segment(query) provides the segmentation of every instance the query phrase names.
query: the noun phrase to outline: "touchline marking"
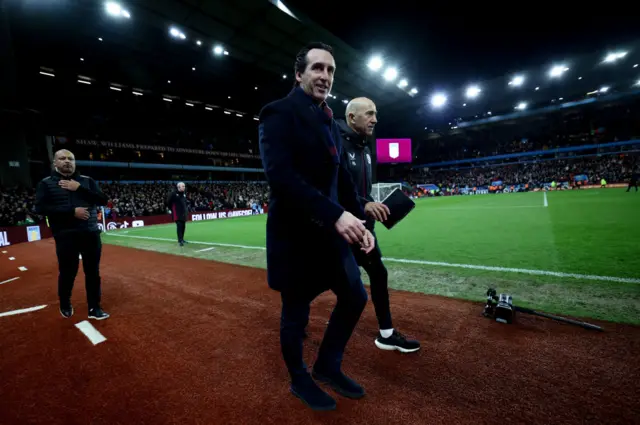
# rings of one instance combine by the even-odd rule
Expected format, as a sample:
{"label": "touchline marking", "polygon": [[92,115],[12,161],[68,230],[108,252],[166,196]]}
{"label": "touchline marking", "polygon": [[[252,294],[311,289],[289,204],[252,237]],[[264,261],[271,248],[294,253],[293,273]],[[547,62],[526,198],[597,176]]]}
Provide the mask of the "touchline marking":
{"label": "touchline marking", "polygon": [[16,277],[0,282],[0,285],[14,281],[20,279],[20,277]]}
{"label": "touchline marking", "polygon": [[[189,241],[190,243],[197,244],[215,246],[232,247],[237,248],[250,249],[265,250],[265,247],[252,246],[232,244],[219,243],[207,242],[193,241]],[[117,237],[132,238],[153,240],[161,241],[178,242],[174,239],[164,238],[141,236],[115,234],[105,233],[105,235],[113,236]]]}
{"label": "touchline marking", "polygon": [[[511,268],[488,266],[439,262],[421,260],[399,259],[384,257],[384,261],[412,264],[428,265],[469,269],[493,271],[550,276],[588,280],[617,282],[620,283],[629,283],[640,284],[640,278],[628,278],[570,273],[528,269]],[[266,247],[226,244],[209,242],[191,241],[189,243],[207,245],[233,247],[260,250],[266,250]],[[126,235],[111,235],[113,236],[175,242],[174,239]]]}
{"label": "touchline marking", "polygon": [[11,261],[15,260],[15,257],[9,257],[10,262]]}
{"label": "touchline marking", "polygon": [[208,247],[210,248],[206,248],[196,251],[197,252],[204,252],[208,251],[213,250],[216,248],[214,247]]}
{"label": "touchline marking", "polygon": [[106,339],[90,322],[85,320],[76,324],[75,326],[91,341],[94,346],[102,342],[106,341]]}
{"label": "touchline marking", "polygon": [[21,266],[17,268],[21,271],[26,271],[29,269],[25,268],[27,267]]}
{"label": "touchline marking", "polygon": [[42,309],[46,307],[46,305],[40,305],[42,306],[38,306],[24,309],[10,311],[2,313],[0,313],[0,317],[14,315],[26,313],[36,311]]}
{"label": "touchline marking", "polygon": [[547,195],[545,191],[544,194],[544,207],[548,207]]}
{"label": "touchline marking", "polygon": [[511,268],[487,266],[450,263],[419,260],[397,259],[386,257],[382,260],[387,261],[402,263],[428,265],[471,269],[492,271],[509,272],[536,275],[540,275],[591,280],[606,281],[624,283],[631,283],[640,284],[640,279],[636,278],[626,278],[606,276],[590,275],[549,271],[528,269]]}

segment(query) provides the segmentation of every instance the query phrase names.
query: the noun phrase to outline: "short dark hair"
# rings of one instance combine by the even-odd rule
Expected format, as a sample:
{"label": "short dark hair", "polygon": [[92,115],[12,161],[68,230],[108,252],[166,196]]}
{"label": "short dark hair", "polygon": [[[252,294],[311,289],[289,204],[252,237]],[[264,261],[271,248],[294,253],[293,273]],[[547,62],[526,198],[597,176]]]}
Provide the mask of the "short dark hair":
{"label": "short dark hair", "polygon": [[313,49],[321,49],[326,51],[333,55],[333,49],[330,45],[320,42],[310,42],[300,49],[296,56],[295,60],[294,69],[294,87],[297,87],[299,84],[295,77],[298,72],[303,73],[308,65],[307,56],[308,52]]}

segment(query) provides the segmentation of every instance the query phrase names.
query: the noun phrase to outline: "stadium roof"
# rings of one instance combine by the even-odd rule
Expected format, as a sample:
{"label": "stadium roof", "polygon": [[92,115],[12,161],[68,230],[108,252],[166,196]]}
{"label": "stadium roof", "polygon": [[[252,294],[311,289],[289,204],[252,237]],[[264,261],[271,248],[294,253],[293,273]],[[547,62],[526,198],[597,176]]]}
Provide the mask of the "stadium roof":
{"label": "stadium roof", "polygon": [[108,10],[105,2],[25,2],[8,9],[21,87],[29,87],[28,81],[43,72],[74,82],[78,80],[121,88],[123,92],[149,94],[199,102],[254,115],[267,102],[286,95],[293,85],[293,60],[300,47],[310,41],[325,41],[334,47],[336,60],[339,64],[331,102],[336,111],[342,113],[346,99],[364,95],[375,98],[380,106],[410,97],[407,91],[374,78],[369,79],[355,78],[367,62],[358,52],[299,13],[292,15],[268,0],[201,1],[145,0],[118,2]]}
{"label": "stadium roof", "polygon": [[[477,85],[481,93],[473,100],[466,98],[467,84],[460,84],[460,75],[447,81],[428,80],[439,62],[425,54],[410,60],[402,55],[416,55],[406,39],[407,51],[395,49],[386,55],[384,67],[374,73],[368,67],[370,46],[358,50],[325,29],[340,17],[358,32],[359,24],[339,10],[320,16],[320,26],[300,10],[313,10],[309,2],[268,0],[160,0],[118,1],[119,9],[110,14],[105,1],[8,2],[8,13],[21,90],[36,95],[37,86],[29,83],[47,72],[78,90],[85,84],[120,88],[124,95],[140,94],[172,99],[202,107],[212,106],[254,116],[264,104],[286,94],[293,85],[293,58],[300,47],[308,41],[323,41],[333,45],[338,66],[331,104],[339,114],[344,111],[342,102],[359,95],[373,98],[384,117],[378,127],[402,124],[402,134],[394,135],[406,137],[416,129],[450,129],[457,122],[465,122],[511,112],[522,103],[528,110],[555,102],[583,97],[607,86],[609,94],[630,89],[640,77],[640,68],[633,68],[640,60],[640,44],[635,42],[583,55],[554,56],[537,67],[504,71],[501,77],[485,80],[472,78],[476,64],[469,62],[469,84]],[[390,82],[383,77],[388,65],[402,62],[419,66],[400,66],[397,78]],[[549,79],[550,67],[560,64],[569,68],[559,79]],[[445,93],[447,103],[435,109],[430,102],[437,92]],[[421,23],[415,10],[404,13],[416,31]],[[609,63],[601,63],[608,53],[625,51],[627,55]],[[518,75],[526,76],[521,87],[508,83]],[[378,28],[384,36],[395,37],[387,28]],[[422,70],[419,64],[431,61],[429,70]],[[401,88],[397,82],[406,78],[410,84]],[[392,12],[378,10],[381,20]],[[411,94],[414,83],[419,92]],[[440,75],[446,75],[447,69],[441,69]],[[493,69],[501,69],[499,61]],[[426,43],[415,39],[415,44]]]}

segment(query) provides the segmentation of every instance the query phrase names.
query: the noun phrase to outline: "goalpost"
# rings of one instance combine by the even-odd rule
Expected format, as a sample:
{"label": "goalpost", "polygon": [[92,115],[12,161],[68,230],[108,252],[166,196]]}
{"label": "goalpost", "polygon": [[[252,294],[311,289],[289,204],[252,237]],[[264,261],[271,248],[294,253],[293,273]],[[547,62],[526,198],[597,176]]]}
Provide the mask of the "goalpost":
{"label": "goalpost", "polygon": [[385,200],[391,193],[397,189],[402,189],[402,183],[377,183],[372,185],[372,196],[376,202],[381,202]]}

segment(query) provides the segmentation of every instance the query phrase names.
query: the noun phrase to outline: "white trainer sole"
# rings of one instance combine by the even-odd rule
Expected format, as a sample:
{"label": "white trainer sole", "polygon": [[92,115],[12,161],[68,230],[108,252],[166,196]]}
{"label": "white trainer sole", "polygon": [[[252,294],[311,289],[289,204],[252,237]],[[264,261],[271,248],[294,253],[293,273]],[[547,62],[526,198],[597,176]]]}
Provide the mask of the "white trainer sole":
{"label": "white trainer sole", "polygon": [[389,351],[393,351],[395,350],[399,351],[403,353],[409,353],[417,351],[421,348],[420,347],[413,349],[407,349],[393,345],[388,345],[380,343],[376,338],[374,341],[376,346],[380,349]]}

